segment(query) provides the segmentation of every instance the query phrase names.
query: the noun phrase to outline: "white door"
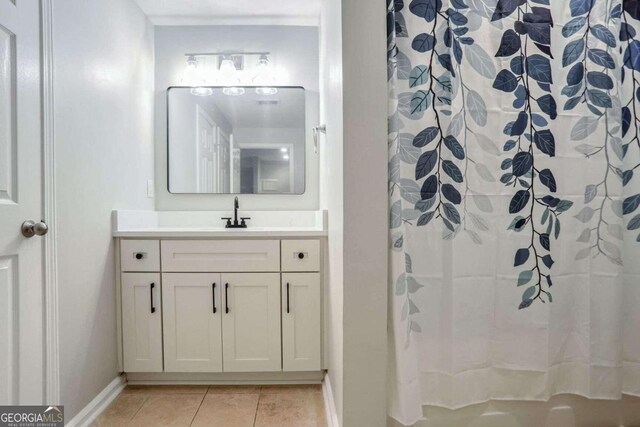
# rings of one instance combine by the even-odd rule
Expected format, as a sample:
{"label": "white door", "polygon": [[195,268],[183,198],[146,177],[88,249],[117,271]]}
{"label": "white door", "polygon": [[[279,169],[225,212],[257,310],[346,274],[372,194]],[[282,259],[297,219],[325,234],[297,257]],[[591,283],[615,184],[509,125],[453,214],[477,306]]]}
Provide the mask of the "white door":
{"label": "white door", "polygon": [[218,163],[217,168],[219,172],[219,187],[217,190],[218,193],[229,193],[231,189],[230,185],[231,177],[231,168],[230,151],[231,147],[230,136],[222,129],[219,126],[217,130],[218,131],[217,138],[220,149],[219,165]]}
{"label": "white door", "polygon": [[125,372],[162,372],[163,368],[162,351],[162,335],[161,290],[160,275],[156,273],[122,273],[122,315],[124,367]]}
{"label": "white door", "polygon": [[216,192],[215,183],[215,144],[216,125],[214,121],[211,117],[200,105],[196,105],[196,111],[197,157],[196,161],[197,167],[197,193],[209,193]]}
{"label": "white door", "polygon": [[[40,79],[40,19],[39,2],[34,0],[0,0],[0,404],[44,404],[43,285],[43,237],[25,238],[21,233],[21,224],[26,220],[40,221],[43,213],[42,197]],[[45,228],[39,228],[40,235]]]}
{"label": "white door", "polygon": [[223,330],[223,350],[224,372],[281,371],[280,286],[280,273],[231,273],[222,275],[224,299]]}
{"label": "white door", "polygon": [[320,277],[319,273],[282,273],[282,330],[283,352],[283,371],[319,371],[321,367],[321,304]]}
{"label": "white door", "polygon": [[163,273],[162,278],[164,354],[165,372],[222,372],[222,330],[221,319],[222,315],[220,293],[220,274],[210,273]]}

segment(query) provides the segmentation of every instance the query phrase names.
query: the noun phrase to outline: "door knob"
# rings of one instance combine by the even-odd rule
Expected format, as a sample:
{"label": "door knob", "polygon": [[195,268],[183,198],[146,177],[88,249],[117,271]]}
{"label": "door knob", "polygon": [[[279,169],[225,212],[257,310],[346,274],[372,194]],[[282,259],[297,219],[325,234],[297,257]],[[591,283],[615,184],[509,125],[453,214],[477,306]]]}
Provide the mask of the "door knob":
{"label": "door knob", "polygon": [[21,229],[23,236],[29,238],[35,235],[42,236],[46,235],[48,231],[48,226],[44,221],[36,222],[32,220],[28,220],[23,222]]}

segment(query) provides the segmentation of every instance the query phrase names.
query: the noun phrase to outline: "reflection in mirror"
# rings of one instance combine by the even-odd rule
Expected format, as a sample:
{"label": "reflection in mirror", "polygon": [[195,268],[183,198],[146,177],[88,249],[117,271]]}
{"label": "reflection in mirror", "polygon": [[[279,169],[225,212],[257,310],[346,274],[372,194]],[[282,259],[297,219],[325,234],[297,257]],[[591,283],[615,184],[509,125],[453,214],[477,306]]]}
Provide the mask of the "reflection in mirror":
{"label": "reflection in mirror", "polygon": [[267,194],[303,194],[305,189],[305,95],[303,87],[276,87],[276,92],[266,95],[255,87],[244,87],[243,93],[237,96],[226,94],[223,87],[212,87],[205,92],[195,91],[189,87],[172,87],[167,90],[168,114],[168,185],[170,193]]}

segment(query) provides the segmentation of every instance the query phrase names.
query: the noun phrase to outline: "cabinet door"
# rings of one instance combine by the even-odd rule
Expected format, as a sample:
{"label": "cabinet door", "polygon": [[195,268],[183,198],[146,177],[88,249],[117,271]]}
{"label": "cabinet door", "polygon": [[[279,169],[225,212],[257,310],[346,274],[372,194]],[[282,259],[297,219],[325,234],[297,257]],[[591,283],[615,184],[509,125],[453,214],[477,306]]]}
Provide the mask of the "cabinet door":
{"label": "cabinet door", "polygon": [[122,273],[122,316],[124,368],[125,372],[162,372],[162,330],[161,307],[161,290],[160,275],[156,273]]}
{"label": "cabinet door", "polygon": [[221,319],[222,315],[220,293],[220,275],[209,273],[163,273],[163,325],[164,347],[164,366],[166,372],[222,372],[222,340]]}
{"label": "cabinet door", "polygon": [[320,277],[319,273],[282,273],[282,329],[283,351],[283,371],[319,371],[321,367],[321,304]]}
{"label": "cabinet door", "polygon": [[222,274],[223,291],[225,304],[223,318],[223,342],[224,372],[277,371],[281,371],[280,286],[280,273],[251,273],[233,274]]}

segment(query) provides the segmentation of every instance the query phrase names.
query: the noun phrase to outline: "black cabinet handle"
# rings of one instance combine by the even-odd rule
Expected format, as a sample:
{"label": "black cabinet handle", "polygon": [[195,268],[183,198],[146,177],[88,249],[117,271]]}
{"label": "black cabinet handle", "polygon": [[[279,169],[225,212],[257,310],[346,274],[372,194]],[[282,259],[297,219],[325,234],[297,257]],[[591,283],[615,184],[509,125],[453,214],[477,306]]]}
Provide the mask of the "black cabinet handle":
{"label": "black cabinet handle", "polygon": [[298,253],[298,258],[300,259],[304,259],[305,255],[303,252],[299,252],[301,253]]}
{"label": "black cabinet handle", "polygon": [[286,299],[286,303],[287,307],[286,309],[287,313],[290,313],[290,283],[287,282],[286,285],[286,292],[287,290]]}
{"label": "black cabinet handle", "polygon": [[214,315],[217,311],[216,305],[215,296],[216,283],[213,283],[212,286],[212,292],[213,310]]}
{"label": "black cabinet handle", "polygon": [[143,253],[137,253],[136,252],[135,257],[137,260],[141,260],[143,257],[144,256]]}
{"label": "black cabinet handle", "polygon": [[155,287],[155,283],[151,283],[150,286],[150,309],[151,313],[155,313],[156,309],[154,305],[153,291]]}
{"label": "black cabinet handle", "polygon": [[229,285],[227,282],[225,285],[225,312],[228,313],[229,313],[228,292]]}

